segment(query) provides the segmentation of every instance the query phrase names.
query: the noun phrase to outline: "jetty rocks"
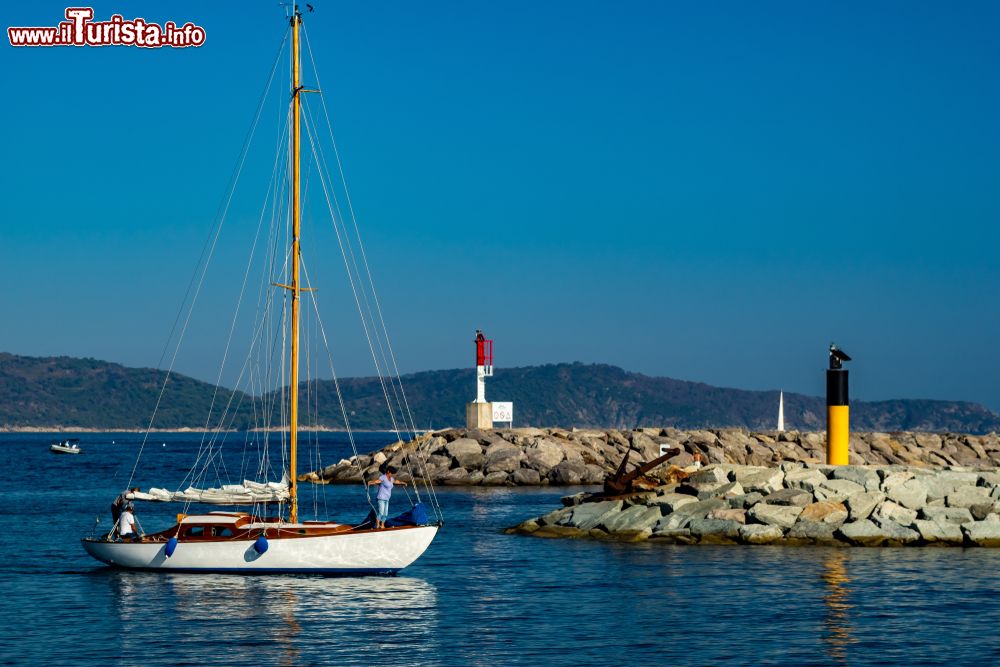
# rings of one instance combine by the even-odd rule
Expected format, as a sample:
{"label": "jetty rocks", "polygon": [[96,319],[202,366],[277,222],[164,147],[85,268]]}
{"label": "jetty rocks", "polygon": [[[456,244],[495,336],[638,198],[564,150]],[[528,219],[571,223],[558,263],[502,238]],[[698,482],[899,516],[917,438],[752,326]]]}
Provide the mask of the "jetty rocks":
{"label": "jetty rocks", "polygon": [[[741,429],[681,430],[670,428],[644,428],[631,430],[597,429],[520,428],[488,430],[452,429],[425,434],[409,442],[397,442],[376,452],[360,455],[300,476],[300,481],[319,483],[355,483],[377,476],[378,467],[386,461],[397,467],[403,480],[418,476],[440,485],[477,486],[586,485],[602,484],[607,474],[615,470],[626,452],[631,452],[629,466],[658,457],[662,447],[682,450],[667,465],[648,473],[654,479],[671,465],[684,467],[692,463],[694,453],[701,453],[707,463],[770,466],[791,462],[818,464],[825,460],[826,436],[823,432],[751,432]],[[905,465],[924,468],[948,466],[1000,467],[1000,439],[995,433],[981,436],[945,433],[872,433],[851,433],[850,444],[850,463],[862,465]]]}
{"label": "jetty rocks", "polygon": [[777,467],[716,464],[703,468],[681,482],[624,497],[610,497],[586,492],[563,498],[564,507],[508,529],[504,532],[542,537],[582,537],[631,541],[650,540],[673,544],[765,544],[851,546],[1000,546],[1000,471],[955,467],[934,470],[908,466],[834,466],[785,462]]}

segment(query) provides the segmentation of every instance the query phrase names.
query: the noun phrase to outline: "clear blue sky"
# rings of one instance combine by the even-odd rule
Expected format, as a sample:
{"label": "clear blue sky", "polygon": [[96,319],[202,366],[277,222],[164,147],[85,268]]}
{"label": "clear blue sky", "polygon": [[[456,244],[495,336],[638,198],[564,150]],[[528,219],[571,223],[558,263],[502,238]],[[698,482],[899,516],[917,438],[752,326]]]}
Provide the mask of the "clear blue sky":
{"label": "clear blue sky", "polygon": [[[316,2],[309,29],[386,314],[403,372],[470,365],[472,331],[480,326],[497,341],[497,367],[564,361],[609,362],[640,372],[729,386],[822,394],[826,345],[834,340],[854,356],[852,386],[856,398],[918,397],[975,400],[1000,410],[1000,122],[1000,47],[997,3],[840,2],[732,3],[608,2]],[[133,365],[154,366],[226,184],[284,26],[275,2],[108,2],[95,4],[97,19],[118,12],[160,23],[192,21],[206,28],[207,44],[197,49],[76,48],[0,50],[0,138],[4,147],[0,178],[0,350],[21,354],[90,356]],[[214,378],[228,318],[196,322],[179,370],[203,379]],[[5,3],[3,26],[56,25],[65,3]],[[337,357],[342,374],[371,374],[359,342],[346,340]],[[202,305],[209,312],[229,312],[224,291],[208,291]],[[233,232],[253,226],[253,202],[233,212]],[[331,257],[325,274],[336,276],[338,258]]]}

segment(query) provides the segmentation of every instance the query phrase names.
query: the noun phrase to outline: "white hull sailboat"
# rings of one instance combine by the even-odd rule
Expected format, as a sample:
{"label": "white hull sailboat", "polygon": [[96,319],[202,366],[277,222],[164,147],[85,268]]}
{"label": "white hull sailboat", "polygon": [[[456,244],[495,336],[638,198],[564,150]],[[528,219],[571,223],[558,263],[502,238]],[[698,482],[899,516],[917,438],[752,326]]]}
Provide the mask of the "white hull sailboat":
{"label": "white hull sailboat", "polygon": [[[290,344],[281,375],[280,400],[262,407],[261,414],[279,412],[286,421],[279,425],[265,424],[265,428],[278,434],[288,456],[283,459],[282,482],[244,480],[243,484],[226,484],[210,489],[187,488],[172,492],[158,488],[126,494],[127,500],[184,503],[184,513],[178,513],[176,524],[158,533],[118,536],[117,527],[108,533],[82,539],[85,551],[100,562],[119,568],[173,572],[225,572],[255,574],[283,573],[341,575],[393,574],[415,562],[431,544],[441,524],[441,514],[431,487],[427,488],[435,518],[429,519],[418,488],[413,509],[385,522],[385,527],[376,528],[371,515],[359,525],[326,520],[305,521],[300,519],[297,477],[299,434],[299,376],[300,298],[314,291],[301,280],[300,217],[300,140],[303,94],[321,92],[307,89],[301,84],[300,30],[304,31],[298,6],[293,6],[289,22],[291,38],[291,90],[288,102],[288,244],[282,271],[270,284],[284,291],[289,310],[278,318],[281,342]],[[205,503],[232,507],[249,506],[249,511],[216,511],[187,514],[192,503]],[[204,472],[216,461],[214,436],[198,453]],[[404,461],[412,482],[429,477],[413,473],[413,464],[419,469],[422,462],[412,450]],[[397,413],[409,416],[408,431],[416,433],[408,407],[396,411],[389,405],[395,431]],[[257,335],[262,328],[254,330],[257,350],[267,348]],[[219,419],[219,433],[225,432],[226,417]],[[349,430],[348,413],[343,409],[343,419]],[[166,378],[161,389],[161,400],[167,384]],[[362,300],[354,296],[360,312]],[[398,393],[406,400],[400,382]],[[335,381],[342,410],[343,401]],[[266,471],[266,456],[260,470]]]}
{"label": "white hull sailboat", "polygon": [[[419,526],[388,528],[381,530],[354,530],[350,526],[328,523],[295,524],[271,522],[253,522],[247,527],[250,535],[267,535],[268,549],[257,548],[259,537],[237,537],[216,541],[201,541],[194,539],[178,541],[171,555],[167,556],[169,537],[163,535],[146,537],[144,542],[135,543],[85,539],[84,547],[91,556],[111,566],[143,570],[166,570],[176,572],[221,572],[251,574],[294,573],[337,575],[376,575],[393,574],[413,563],[430,545],[438,530],[437,526]],[[187,517],[180,526],[195,525],[219,517],[210,515]]]}

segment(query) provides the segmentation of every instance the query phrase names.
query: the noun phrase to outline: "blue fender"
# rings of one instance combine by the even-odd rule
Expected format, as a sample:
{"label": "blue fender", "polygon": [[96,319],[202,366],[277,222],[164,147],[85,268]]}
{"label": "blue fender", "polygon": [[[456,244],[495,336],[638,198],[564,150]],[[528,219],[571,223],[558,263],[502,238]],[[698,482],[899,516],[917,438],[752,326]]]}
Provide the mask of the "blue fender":
{"label": "blue fender", "polygon": [[254,543],[253,548],[259,555],[264,553],[268,550],[269,546],[268,542],[265,536],[261,534]]}
{"label": "blue fender", "polygon": [[165,549],[165,555],[168,559],[174,554],[175,550],[178,545],[178,541],[176,537],[171,537],[166,544]]}

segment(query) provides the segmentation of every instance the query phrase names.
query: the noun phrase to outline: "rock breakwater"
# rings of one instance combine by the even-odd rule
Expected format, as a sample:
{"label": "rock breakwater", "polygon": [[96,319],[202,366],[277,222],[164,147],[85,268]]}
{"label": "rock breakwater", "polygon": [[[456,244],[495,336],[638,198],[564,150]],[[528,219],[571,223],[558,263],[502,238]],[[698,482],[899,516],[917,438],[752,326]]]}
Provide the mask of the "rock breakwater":
{"label": "rock breakwater", "polygon": [[767,544],[853,546],[1000,546],[1000,471],[955,467],[934,470],[908,466],[833,466],[785,462],[777,467],[719,464],[707,466],[682,482],[625,497],[605,497],[587,492],[563,498],[564,507],[510,528],[505,532],[543,537],[595,538],[634,541],[657,541],[674,544]]}
{"label": "rock breakwater", "polygon": [[[825,460],[826,435],[822,432],[750,432],[742,429],[680,430],[672,428],[612,429],[551,429],[522,428],[499,430],[453,429],[426,434],[410,442],[397,442],[377,452],[363,454],[300,476],[300,480],[318,483],[355,483],[377,474],[378,466],[387,461],[398,468],[403,478],[421,477],[442,485],[560,485],[601,484],[608,473],[615,470],[626,452],[631,452],[632,464],[658,457],[662,447],[676,447],[682,451],[667,463],[686,467],[698,452],[710,463],[773,467],[788,462],[819,464]],[[1000,465],[1000,438],[994,433],[982,436],[946,433],[869,433],[851,434],[851,463],[861,465],[905,465],[918,468],[957,466],[990,468]],[[650,473],[653,478],[669,469],[665,466]]]}

